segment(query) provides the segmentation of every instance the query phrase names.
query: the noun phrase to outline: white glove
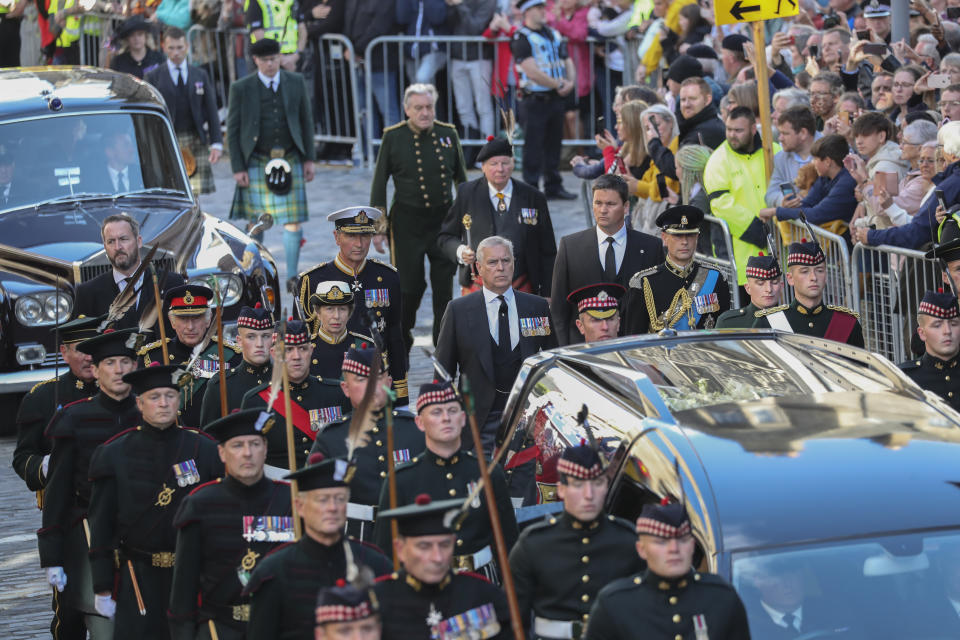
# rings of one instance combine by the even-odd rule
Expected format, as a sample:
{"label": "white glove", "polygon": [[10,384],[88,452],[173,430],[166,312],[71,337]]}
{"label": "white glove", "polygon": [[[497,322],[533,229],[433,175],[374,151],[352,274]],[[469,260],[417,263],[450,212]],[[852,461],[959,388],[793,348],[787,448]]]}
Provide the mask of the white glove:
{"label": "white glove", "polygon": [[41,464],[41,470],[44,477],[48,477],[48,471],[50,456],[49,454],[43,456]]}
{"label": "white glove", "polygon": [[95,595],[95,610],[104,617],[113,618],[116,610],[116,603],[110,595]]}
{"label": "white glove", "polygon": [[67,582],[67,577],[62,567],[58,566],[53,567],[47,567],[46,570],[47,582],[52,586],[56,588],[58,592],[63,592],[64,589]]}

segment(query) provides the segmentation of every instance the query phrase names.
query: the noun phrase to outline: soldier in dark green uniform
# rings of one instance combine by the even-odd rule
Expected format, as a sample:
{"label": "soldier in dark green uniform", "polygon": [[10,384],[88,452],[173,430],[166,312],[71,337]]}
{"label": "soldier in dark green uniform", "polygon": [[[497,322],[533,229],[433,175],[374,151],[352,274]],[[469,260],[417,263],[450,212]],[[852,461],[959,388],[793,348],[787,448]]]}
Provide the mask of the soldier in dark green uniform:
{"label": "soldier in dark green uniform", "polygon": [[579,288],[567,295],[567,301],[577,309],[576,327],[584,338],[584,342],[591,343],[615,338],[619,335],[620,323],[619,303],[626,291],[624,287],[616,283],[598,283]]}
{"label": "soldier in dark green uniform", "polygon": [[177,530],[176,558],[169,610],[172,640],[186,640],[218,638],[222,640],[243,640],[249,618],[249,602],[241,593],[257,563],[280,544],[294,540],[290,485],[264,476],[268,432],[283,427],[274,417],[259,410],[237,411],[210,424],[204,430],[218,441],[218,452],[225,466],[225,477],[195,488],[183,501],[173,522]]}
{"label": "soldier in dark green uniform", "polygon": [[664,264],[634,274],[630,281],[628,291],[622,303],[622,335],[633,335],[657,332],[665,328],[680,330],[709,329],[714,327],[718,316],[730,308],[730,290],[726,280],[718,271],[697,263],[694,257],[700,225],[705,214],[698,208],[687,204],[668,208],[657,217],[656,224],[660,228],[667,255]]}
{"label": "soldier in dark green uniform", "polygon": [[156,365],[126,374],[122,379],[132,386],[142,418],[141,424],[119,434],[97,448],[92,456],[89,473],[92,485],[89,513],[91,534],[90,555],[97,612],[107,617],[115,616],[115,637],[140,640],[169,639],[169,629],[166,615],[172,580],[175,545],[174,515],[181,502],[193,487],[222,476],[223,467],[212,439],[201,432],[176,425],[182,370],[175,366]]}
{"label": "soldier in dark green uniform", "polygon": [[752,256],[748,258],[746,269],[746,280],[744,288],[750,299],[749,304],[738,309],[732,309],[723,313],[718,319],[715,328],[720,329],[744,329],[752,327],[756,319],[755,312],[772,307],[778,302],[782,287],[782,274],[779,263],[775,256],[768,256],[760,252],[758,256]]}
{"label": "soldier in dark green uniform", "polygon": [[311,374],[329,379],[339,379],[342,369],[343,357],[349,348],[373,344],[373,339],[367,335],[349,330],[348,321],[354,309],[355,297],[349,285],[341,281],[323,281],[318,283],[308,302],[314,318],[314,322],[311,334],[316,341],[311,362]]}
{"label": "soldier in dark green uniform", "polygon": [[397,520],[399,535],[393,548],[403,567],[400,571],[378,579],[373,591],[380,604],[384,640],[429,640],[433,638],[451,637],[482,638],[504,640],[514,638],[506,598],[502,590],[475,573],[454,571],[452,566],[456,535],[450,526],[463,502],[462,498],[434,502],[427,494],[420,494],[413,504],[382,512],[380,518]]}
{"label": "soldier in dark green uniform", "polygon": [[[143,367],[150,366],[152,362],[157,362],[185,367],[193,360],[188,372],[191,376],[183,381],[179,422],[189,427],[198,427],[201,423],[201,410],[206,382],[219,373],[218,336],[213,336],[207,346],[197,358],[193,359],[194,348],[202,343],[212,320],[212,312],[210,305],[214,295],[213,291],[203,286],[188,284],[169,289],[164,296],[164,307],[176,336],[167,338],[168,363],[163,362],[163,348],[159,340],[144,346],[138,352]],[[231,344],[223,343],[225,366],[232,368],[240,363],[241,357],[238,350]]]}
{"label": "soldier in dark green uniform", "polygon": [[918,333],[925,345],[926,351],[920,359],[911,359],[898,365],[904,373],[922,388],[933,392],[939,395],[956,410],[960,410],[960,387],[956,384],[960,378],[960,367],[958,367],[958,354],[960,354],[960,311],[958,311],[957,299],[951,294],[927,291],[924,295],[917,312]]}
{"label": "soldier in dark green uniform", "polygon": [[584,640],[631,640],[640,636],[654,638],[676,638],[680,640],[750,640],[750,634],[745,608],[736,591],[719,576],[696,572],[691,568],[695,546],[689,519],[682,504],[646,504],[636,524],[638,538],[636,550],[649,566],[644,572],[616,580],[601,590],[591,610]]}
{"label": "soldier in dark green uniform", "polygon": [[57,377],[35,385],[21,402],[16,420],[17,428],[17,443],[13,456],[13,469],[26,483],[29,490],[37,492],[38,508],[42,508],[42,490],[45,484],[51,444],[44,436],[44,432],[58,408],[97,393],[92,364],[89,355],[77,350],[77,343],[97,335],[97,330],[102,318],[85,318],[81,317],[59,327],[60,354],[69,368]]}
{"label": "soldier in dark green uniform", "polygon": [[[418,494],[427,493],[434,501],[456,497],[465,499],[477,485],[481,476],[475,453],[463,446],[461,437],[466,417],[453,388],[448,382],[422,384],[418,394],[416,425],[423,432],[426,446],[411,462],[396,467],[397,504],[410,504]],[[499,583],[500,575],[495,556],[494,536],[485,497],[481,491],[471,504],[467,516],[456,529],[454,568],[480,573],[495,583]],[[490,469],[504,539],[507,549],[512,548],[518,536],[516,519],[502,468],[498,466]],[[392,547],[390,522],[379,518],[375,531],[375,542],[382,550]],[[378,512],[390,508],[388,481],[384,481],[380,494]]]}
{"label": "soldier in dark green uniform", "polygon": [[[323,380],[310,374],[310,360],[313,349],[308,329],[304,322],[290,319],[287,323],[284,338],[284,359],[290,390],[291,413],[297,468],[304,464],[310,452],[310,447],[324,424],[340,419],[348,405],[336,382]],[[285,406],[284,391],[280,389],[270,411],[277,417],[277,427],[266,434],[268,445],[266,474],[270,477],[277,479],[290,472],[285,424]],[[266,409],[271,394],[270,381],[249,390],[244,397],[242,404],[243,409],[255,408]],[[273,348],[275,361],[277,356],[275,350],[282,347],[275,342]]]}
{"label": "soldier in dark green uniform", "polygon": [[315,612],[315,640],[340,640],[346,638],[353,640],[380,640],[382,626],[379,614],[379,603],[368,586],[364,584],[358,585],[337,581],[336,585],[319,590]]}
{"label": "soldier in dark green uniform", "polygon": [[[386,419],[383,413],[386,402],[386,392],[383,387],[391,381],[387,375],[378,386],[372,401],[377,424],[372,428],[369,442],[356,450],[352,461],[357,467],[357,474],[351,485],[351,503],[348,507],[349,532],[361,539],[369,540],[373,537],[374,507],[378,504],[382,482],[387,476],[387,455],[392,454],[387,448],[387,434]],[[343,359],[341,390],[354,411],[363,398],[372,365],[374,350],[370,348],[350,348]],[[411,414],[405,410],[392,410],[394,449],[392,453],[395,464],[410,461],[415,454],[424,449],[424,436],[418,429]],[[320,452],[326,457],[347,457],[347,440],[352,414],[348,413],[325,427],[317,437],[311,452]]]}
{"label": "soldier in dark green uniform", "polygon": [[395,405],[399,406],[408,404],[407,372],[408,368],[407,347],[404,343],[401,319],[401,298],[400,279],[394,266],[368,256],[377,221],[383,215],[379,209],[372,207],[348,207],[327,215],[327,220],[335,223],[334,238],[340,251],[332,261],[320,263],[300,275],[298,304],[306,320],[311,323],[312,331],[316,332],[316,313],[308,300],[320,282],[328,281],[347,281],[356,302],[346,328],[365,335],[371,333],[370,324],[374,319],[385,342],[384,350],[389,372],[393,380],[392,386],[397,396]]}
{"label": "soldier in dark green uniform", "polygon": [[[453,280],[457,265],[446,257],[437,242],[439,231],[452,202],[454,188],[467,180],[462,150],[454,125],[435,121],[436,88],[427,84],[413,84],[406,89],[403,102],[407,119],[384,130],[371,187],[370,205],[386,211],[386,189],[389,178],[393,177],[395,189],[385,231],[389,235],[391,258],[399,273],[402,298],[402,325],[407,352],[412,347],[417,311],[426,288],[423,258],[429,257],[433,312],[433,338],[436,343],[443,313],[452,297]],[[379,251],[383,237],[373,239]]]}
{"label": "soldier in dark green uniform", "polygon": [[295,503],[297,512],[303,521],[303,535],[297,542],[282,546],[271,553],[257,565],[244,592],[251,600],[250,620],[246,637],[250,640],[312,640],[314,635],[316,595],[322,587],[332,586],[340,579],[351,581],[357,578],[359,566],[366,566],[376,575],[383,575],[393,569],[389,559],[371,545],[347,538],[343,534],[351,483],[356,469],[343,458],[325,458],[315,453],[306,467],[288,475],[288,479],[297,480],[298,492]]}
{"label": "soldier in dark green uniform", "polygon": [[49,468],[50,474],[45,491],[42,526],[38,533],[41,566],[46,568],[48,582],[60,592],[66,608],[83,612],[85,625],[93,640],[113,638],[113,622],[96,614],[88,553],[89,545],[87,515],[91,492],[89,477],[90,459],[98,446],[122,431],[138,424],[141,418],[129,386],[122,377],[135,369],[135,328],[107,333],[78,343],[76,349],[91,357],[100,391],[95,395],[66,405],[52,421],[47,433],[53,444]]}
{"label": "soldier in dark green uniform", "polygon": [[641,572],[645,565],[634,552],[636,538],[633,526],[629,522],[602,512],[609,486],[609,478],[599,454],[587,444],[565,449],[558,460],[558,498],[563,501],[563,515],[549,517],[526,528],[509,556],[521,616],[526,623],[532,620],[534,638],[579,640],[598,592],[613,580]]}
{"label": "soldier in dark green uniform", "polygon": [[863,333],[856,313],[846,307],[824,304],[823,300],[826,277],[825,257],[818,243],[802,241],[789,244],[787,263],[787,281],[794,291],[794,301],[788,305],[781,305],[755,312],[754,328],[771,328],[787,332],[825,338],[858,347],[864,347]]}
{"label": "soldier in dark green uniform", "polygon": [[[237,319],[238,346],[242,355],[242,362],[237,366],[232,368],[226,373],[227,393],[227,413],[240,408],[245,394],[252,388],[270,382],[272,370],[270,351],[274,330],[274,320],[267,310],[258,302],[254,308],[243,306]],[[206,383],[201,412],[200,425],[204,426],[221,417],[220,392],[220,375],[215,375]]]}

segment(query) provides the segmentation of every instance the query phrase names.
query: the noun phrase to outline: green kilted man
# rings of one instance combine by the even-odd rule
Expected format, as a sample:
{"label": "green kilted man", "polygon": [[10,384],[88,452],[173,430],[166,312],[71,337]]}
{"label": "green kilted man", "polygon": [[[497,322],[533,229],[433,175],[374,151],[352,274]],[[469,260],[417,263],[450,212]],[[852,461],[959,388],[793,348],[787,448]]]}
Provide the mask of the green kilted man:
{"label": "green kilted man", "polygon": [[[311,106],[302,76],[280,69],[280,44],[275,40],[264,38],[252,44],[250,50],[258,72],[233,83],[230,88],[227,133],[231,165],[237,185],[229,218],[253,220],[263,213],[271,214],[275,223],[284,224],[283,241],[289,290],[295,281],[302,237],[301,223],[308,219],[305,183],[313,180],[315,155],[314,128]],[[262,241],[262,234],[258,234],[255,240]]]}

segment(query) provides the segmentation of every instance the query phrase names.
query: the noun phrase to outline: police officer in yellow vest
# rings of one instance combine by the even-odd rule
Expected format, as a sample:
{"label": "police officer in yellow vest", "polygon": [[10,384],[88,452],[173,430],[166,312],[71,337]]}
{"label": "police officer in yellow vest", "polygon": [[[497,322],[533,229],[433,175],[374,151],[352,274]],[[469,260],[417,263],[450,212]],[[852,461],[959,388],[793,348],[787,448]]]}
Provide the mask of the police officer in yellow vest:
{"label": "police officer in yellow vest", "polygon": [[252,43],[265,38],[276,40],[280,43],[281,67],[289,71],[295,71],[307,38],[305,26],[297,24],[294,12],[296,0],[245,0],[245,15]]}
{"label": "police officer in yellow vest", "polygon": [[[94,36],[100,33],[99,19],[93,17],[83,20],[83,14],[107,10],[109,3],[97,2],[90,4],[76,0],[50,0],[48,11],[51,32],[56,35],[56,49],[53,56],[52,64],[59,65],[78,65],[82,62],[96,65],[96,59],[81,61],[80,52],[80,46],[81,28],[86,33]],[[94,52],[99,51],[99,43],[95,43],[92,48]]]}

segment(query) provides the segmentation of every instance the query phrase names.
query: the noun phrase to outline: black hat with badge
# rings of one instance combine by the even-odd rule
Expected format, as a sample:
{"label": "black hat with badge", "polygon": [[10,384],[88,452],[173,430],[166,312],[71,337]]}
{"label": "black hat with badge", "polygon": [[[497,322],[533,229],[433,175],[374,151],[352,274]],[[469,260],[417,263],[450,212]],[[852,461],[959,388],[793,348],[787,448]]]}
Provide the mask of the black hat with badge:
{"label": "black hat with badge", "polygon": [[746,268],[746,277],[761,280],[773,280],[781,277],[782,275],[779,262],[775,256],[769,255],[759,252],[758,256],[752,256],[748,257]]}
{"label": "black hat with badge", "polygon": [[788,246],[787,266],[812,266],[821,264],[825,262],[825,256],[819,243],[815,241],[809,243],[805,238],[801,238],[800,242],[793,242]]}
{"label": "black hat with badge", "polygon": [[109,357],[125,356],[132,359],[137,358],[135,349],[137,334],[137,328],[130,328],[121,330],[108,329],[102,334],[85,340],[77,344],[77,349],[82,352],[91,356],[92,362],[96,364]]}
{"label": "black hat with badge", "polygon": [[286,324],[284,336],[284,344],[287,346],[295,346],[309,343],[311,339],[309,328],[306,323],[301,320],[290,318]]}
{"label": "black hat with badge", "polygon": [[88,317],[80,315],[75,319],[51,329],[51,332],[58,332],[60,343],[67,344],[79,342],[98,336],[99,332],[98,329],[105,316],[93,317]]}
{"label": "black hat with badge", "polygon": [[663,538],[681,538],[691,533],[691,525],[685,507],[682,503],[673,501],[665,497],[659,504],[648,504],[643,506],[641,513],[636,522],[636,531],[638,535],[651,535]]}
{"label": "black hat with badge", "polygon": [[250,52],[252,56],[265,57],[273,55],[278,55],[280,52],[280,45],[277,40],[270,38],[262,38],[250,44]]}
{"label": "black hat with badge", "polygon": [[491,158],[501,156],[513,157],[513,148],[510,142],[505,138],[488,136],[487,141],[481,148],[476,157],[477,162],[482,163]]}
{"label": "black hat with badge", "polygon": [[463,499],[451,499],[440,501],[434,501],[427,493],[416,495],[415,503],[378,513],[378,517],[397,520],[399,535],[406,537],[411,537],[448,534],[453,532],[454,520],[460,512],[460,508],[463,503]]}
{"label": "black hat with badge", "polygon": [[356,467],[344,458],[326,458],[320,453],[313,453],[308,457],[307,465],[285,476],[284,479],[297,481],[297,487],[300,492],[327,488],[348,487],[354,475]]}
{"label": "black hat with badge", "polygon": [[336,306],[349,305],[354,303],[354,295],[350,286],[346,283],[342,281],[324,281],[317,284],[315,291],[309,298],[309,303],[311,307],[316,306]]}
{"label": "black hat with badge", "polygon": [[376,234],[375,222],[382,216],[382,212],[375,207],[361,206],[351,206],[328,214],[327,220],[335,223],[336,230],[342,233],[353,234]]}
{"label": "black hat with badge", "polygon": [[331,623],[344,623],[353,622],[377,615],[380,609],[377,599],[372,590],[348,583],[342,577],[332,586],[322,588],[319,593],[315,610],[315,626]]}
{"label": "black hat with badge", "polygon": [[365,342],[359,347],[350,347],[344,356],[342,367],[342,372],[347,372],[366,377],[370,375],[374,353],[374,349],[367,347]]}
{"label": "black hat with badge", "polygon": [[662,232],[673,235],[679,235],[699,233],[699,228],[704,218],[704,214],[702,210],[697,207],[690,205],[679,205],[665,209],[656,219],[656,225],[660,228]]}
{"label": "black hat with badge", "polygon": [[124,382],[130,384],[134,392],[139,395],[156,388],[170,388],[180,390],[179,381],[185,371],[176,365],[167,365],[153,364],[153,365],[139,369],[126,374],[122,378]]}
{"label": "black hat with badge", "polygon": [[577,313],[585,313],[597,319],[605,319],[611,317],[617,312],[620,298],[625,294],[626,290],[622,285],[615,283],[595,283],[572,291],[567,297],[567,301],[577,308]]}
{"label": "black hat with badge", "polygon": [[272,413],[258,409],[248,409],[246,410],[239,410],[211,422],[204,427],[203,431],[222,444],[234,437],[258,435],[264,437],[274,425],[276,419]]}
{"label": "black hat with badge", "polygon": [[605,467],[597,451],[586,443],[577,446],[565,448],[557,462],[557,473],[564,477],[571,477],[579,479],[590,480],[598,477],[604,474]]}
{"label": "black hat with badge", "polygon": [[258,302],[254,307],[245,306],[241,308],[236,323],[238,328],[245,328],[257,330],[263,330],[272,329],[275,324],[271,313]]}
{"label": "black hat with badge", "polygon": [[882,3],[877,0],[872,0],[863,6],[863,14],[864,18],[874,18],[891,17],[891,8],[888,2]]}
{"label": "black hat with badge", "polygon": [[416,409],[418,414],[426,407],[435,404],[444,404],[458,401],[458,397],[452,385],[449,381],[435,381],[421,385],[418,396]]}
{"label": "black hat with badge", "polygon": [[958,311],[957,298],[951,294],[945,293],[941,289],[936,292],[930,291],[926,291],[918,307],[917,313],[943,319],[950,319],[960,316],[960,309]]}
{"label": "black hat with badge", "polygon": [[214,292],[206,286],[193,284],[185,284],[168,289],[164,295],[164,306],[168,313],[177,316],[188,316],[201,315],[207,312],[214,297]]}

